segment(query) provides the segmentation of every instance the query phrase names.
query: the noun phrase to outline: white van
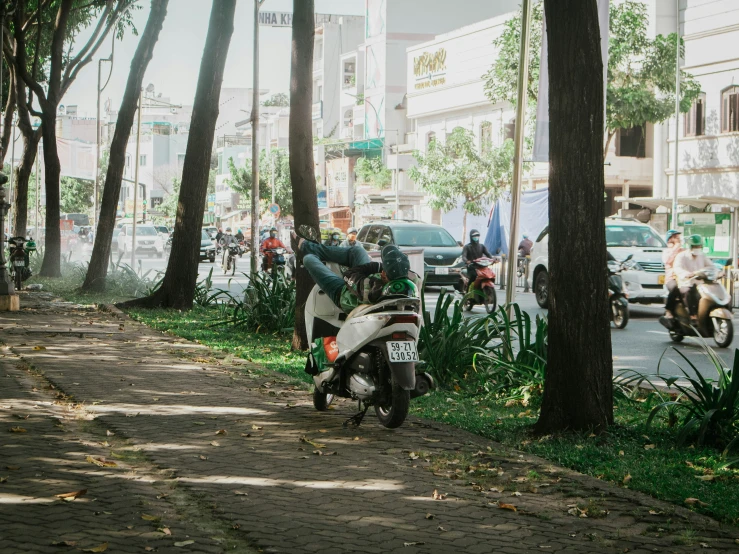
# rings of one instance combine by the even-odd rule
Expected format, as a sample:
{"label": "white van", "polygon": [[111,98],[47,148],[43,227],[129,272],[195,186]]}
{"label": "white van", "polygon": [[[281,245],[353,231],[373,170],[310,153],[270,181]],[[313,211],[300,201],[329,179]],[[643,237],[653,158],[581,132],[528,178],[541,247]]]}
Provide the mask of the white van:
{"label": "white van", "polygon": [[[667,245],[662,237],[649,225],[633,220],[609,218],[605,221],[606,231],[606,246],[610,253],[619,261],[626,259],[630,255],[634,256],[626,265],[626,269],[622,274],[623,281],[630,303],[663,303],[665,275],[662,254]],[[529,273],[530,285],[536,296],[537,303],[543,308],[548,308],[548,246],[549,236],[548,227],[539,235],[531,253],[531,261]]]}

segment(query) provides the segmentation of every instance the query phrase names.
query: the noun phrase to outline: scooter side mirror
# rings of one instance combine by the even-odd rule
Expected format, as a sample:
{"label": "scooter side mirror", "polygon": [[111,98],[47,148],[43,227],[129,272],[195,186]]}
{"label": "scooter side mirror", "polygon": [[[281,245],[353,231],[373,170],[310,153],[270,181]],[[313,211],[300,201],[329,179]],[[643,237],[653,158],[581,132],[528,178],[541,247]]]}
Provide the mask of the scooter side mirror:
{"label": "scooter side mirror", "polygon": [[625,262],[629,261],[633,258],[633,254],[631,254],[623,261]]}

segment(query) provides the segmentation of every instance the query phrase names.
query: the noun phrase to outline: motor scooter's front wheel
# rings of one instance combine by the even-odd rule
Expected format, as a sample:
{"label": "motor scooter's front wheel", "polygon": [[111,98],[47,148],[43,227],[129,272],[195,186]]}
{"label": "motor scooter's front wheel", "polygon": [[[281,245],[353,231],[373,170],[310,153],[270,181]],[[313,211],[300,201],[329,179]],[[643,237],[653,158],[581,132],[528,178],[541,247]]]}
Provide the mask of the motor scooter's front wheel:
{"label": "motor scooter's front wheel", "polygon": [[386,402],[375,405],[376,414],[381,424],[387,428],[393,429],[402,425],[408,415],[410,403],[410,392],[393,383],[389,406]]}
{"label": "motor scooter's front wheel", "polygon": [[611,300],[612,319],[616,328],[623,329],[627,326],[629,319],[629,313],[628,306],[623,303],[620,298],[615,298]]}
{"label": "motor scooter's front wheel", "polygon": [[15,286],[15,290],[18,291],[22,290],[23,286],[22,281],[22,273],[21,268],[15,268],[14,276]]}
{"label": "motor scooter's front wheel", "polygon": [[484,287],[484,292],[485,298],[484,302],[487,312],[490,313],[494,312],[497,306],[497,296],[494,287]]}
{"label": "motor scooter's front wheel", "polygon": [[334,399],[334,395],[327,393],[323,393],[314,388],[313,395],[313,402],[314,406],[317,411],[324,411],[328,410]]}
{"label": "motor scooter's front wheel", "polygon": [[728,319],[716,318],[712,318],[713,330],[713,338],[717,346],[723,348],[727,347],[731,344],[734,334],[732,321]]}

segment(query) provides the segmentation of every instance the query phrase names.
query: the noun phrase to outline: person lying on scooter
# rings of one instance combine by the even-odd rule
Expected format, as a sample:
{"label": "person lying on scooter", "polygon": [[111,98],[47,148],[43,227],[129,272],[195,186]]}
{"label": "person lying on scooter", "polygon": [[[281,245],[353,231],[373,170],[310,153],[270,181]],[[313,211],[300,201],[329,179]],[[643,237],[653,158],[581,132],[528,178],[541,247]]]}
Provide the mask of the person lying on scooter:
{"label": "person lying on scooter", "polygon": [[467,272],[470,283],[474,283],[477,277],[477,273],[474,267],[474,260],[484,257],[492,258],[492,256],[487,249],[484,244],[480,244],[480,232],[473,228],[470,232],[470,243],[464,246],[462,254],[462,259],[467,268]]}
{"label": "person lying on scooter", "polygon": [[680,293],[675,275],[674,266],[675,259],[680,253],[684,251],[682,247],[682,236],[679,230],[669,230],[666,235],[666,240],[668,247],[663,253],[663,261],[665,269],[665,286],[669,292],[666,300],[664,317],[667,319],[673,319],[675,308],[677,304]]}
{"label": "person lying on scooter", "polygon": [[695,274],[705,269],[710,269],[714,267],[712,263],[703,253],[703,241],[701,235],[693,234],[687,238],[687,245],[689,249],[678,254],[675,259],[673,267],[676,276],[680,294],[684,304],[690,315],[692,321],[696,320],[698,307],[694,299],[695,294],[691,294],[695,285]]}
{"label": "person lying on scooter", "polygon": [[[336,246],[328,246],[303,239],[293,233],[293,239],[298,241],[298,249],[302,257],[302,263],[320,289],[324,291],[339,308],[347,314],[361,304],[371,304],[379,301],[384,285],[390,281],[406,278],[417,284],[418,276],[411,272],[408,257],[393,245],[386,245],[381,252],[382,263],[372,261],[363,246],[357,245],[347,248]],[[349,268],[341,278],[323,264],[329,261]]]}

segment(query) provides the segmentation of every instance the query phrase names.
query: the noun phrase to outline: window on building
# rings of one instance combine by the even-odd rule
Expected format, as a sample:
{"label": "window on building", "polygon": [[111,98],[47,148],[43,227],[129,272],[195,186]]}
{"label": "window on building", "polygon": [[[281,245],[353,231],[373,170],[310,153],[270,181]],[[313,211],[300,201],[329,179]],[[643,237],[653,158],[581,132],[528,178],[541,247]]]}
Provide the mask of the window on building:
{"label": "window on building", "polygon": [[142,166],[146,166],[146,155],[140,155],[139,160],[139,165]]}
{"label": "window on building", "polygon": [[705,101],[706,97],[705,93],[701,93],[693,102],[689,111],[684,116],[684,136],[701,136],[705,134]]}
{"label": "window on building", "polygon": [[485,121],[480,124],[480,150],[482,154],[487,153],[491,151],[492,147],[492,123],[488,121]]}
{"label": "window on building", "polygon": [[723,133],[739,131],[739,86],[732,86],[722,91],[721,114],[721,132]]}
{"label": "window on building", "polygon": [[645,134],[643,124],[629,129],[619,129],[616,146],[616,155],[622,157],[629,157],[644,158],[646,154]]}
{"label": "window on building", "polygon": [[179,168],[182,168],[184,164],[185,154],[183,153],[178,153],[177,156],[177,163]]}
{"label": "window on building", "polygon": [[512,118],[508,123],[504,125],[504,140],[514,140],[515,134],[515,118]]}
{"label": "window on building", "polygon": [[131,157],[130,155],[126,155],[125,161],[125,165],[126,167],[130,167]]}
{"label": "window on building", "polygon": [[218,161],[218,174],[220,175],[224,174],[224,167],[223,152],[219,152],[217,155]]}
{"label": "window on building", "polygon": [[426,138],[426,143],[427,147],[429,145],[436,140],[436,133],[433,131],[427,133]]}

